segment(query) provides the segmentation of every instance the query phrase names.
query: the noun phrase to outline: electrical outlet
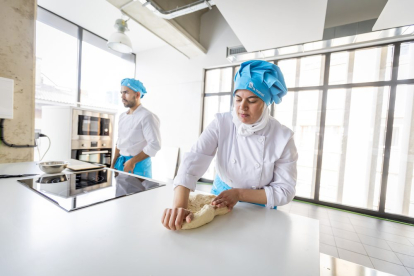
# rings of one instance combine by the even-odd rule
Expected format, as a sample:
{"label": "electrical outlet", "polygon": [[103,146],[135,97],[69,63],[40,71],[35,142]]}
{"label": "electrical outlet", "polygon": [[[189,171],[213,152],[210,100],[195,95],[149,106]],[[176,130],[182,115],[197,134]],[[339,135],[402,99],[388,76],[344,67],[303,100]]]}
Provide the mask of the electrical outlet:
{"label": "electrical outlet", "polygon": [[39,139],[40,137],[40,129],[35,129],[35,140]]}

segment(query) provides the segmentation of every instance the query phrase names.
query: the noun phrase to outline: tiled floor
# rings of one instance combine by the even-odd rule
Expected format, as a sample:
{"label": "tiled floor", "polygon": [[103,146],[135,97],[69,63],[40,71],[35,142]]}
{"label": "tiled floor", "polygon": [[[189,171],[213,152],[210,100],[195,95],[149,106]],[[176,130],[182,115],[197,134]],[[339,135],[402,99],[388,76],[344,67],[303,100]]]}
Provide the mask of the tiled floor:
{"label": "tiled floor", "polygon": [[[362,265],[363,266],[396,275],[414,276],[414,226],[405,225],[359,215],[314,205],[293,201],[287,205],[278,207],[278,210],[319,220],[320,224],[320,252],[331,256]],[[197,185],[197,189],[209,192],[212,187],[209,185]]]}
{"label": "tiled floor", "polygon": [[414,227],[359,215],[304,203],[294,201],[285,206],[278,207],[279,211],[287,212],[316,219],[320,221],[320,252],[329,255],[381,271],[396,275],[414,276]]}

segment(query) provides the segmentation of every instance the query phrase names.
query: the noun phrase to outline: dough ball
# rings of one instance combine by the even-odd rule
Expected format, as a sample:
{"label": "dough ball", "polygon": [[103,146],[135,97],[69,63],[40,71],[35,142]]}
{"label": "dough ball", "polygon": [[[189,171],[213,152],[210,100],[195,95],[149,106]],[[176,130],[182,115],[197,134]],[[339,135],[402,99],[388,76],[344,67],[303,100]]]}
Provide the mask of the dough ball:
{"label": "dough ball", "polygon": [[190,223],[184,222],[182,229],[186,230],[191,229],[197,228],[206,224],[212,221],[215,216],[227,214],[229,211],[227,207],[219,208],[215,208],[210,204],[216,196],[214,195],[194,194],[190,194],[189,199],[188,208],[194,215],[193,219]]}

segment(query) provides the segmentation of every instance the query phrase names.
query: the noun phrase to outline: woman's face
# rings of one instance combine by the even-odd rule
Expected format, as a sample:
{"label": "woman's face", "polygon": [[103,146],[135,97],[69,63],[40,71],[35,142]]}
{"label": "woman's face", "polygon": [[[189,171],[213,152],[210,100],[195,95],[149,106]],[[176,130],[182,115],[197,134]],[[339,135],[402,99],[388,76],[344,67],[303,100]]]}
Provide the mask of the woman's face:
{"label": "woman's face", "polygon": [[255,94],[248,90],[241,89],[236,91],[234,98],[234,104],[235,110],[241,122],[247,124],[252,124],[256,122],[261,117],[265,103],[257,96]]}

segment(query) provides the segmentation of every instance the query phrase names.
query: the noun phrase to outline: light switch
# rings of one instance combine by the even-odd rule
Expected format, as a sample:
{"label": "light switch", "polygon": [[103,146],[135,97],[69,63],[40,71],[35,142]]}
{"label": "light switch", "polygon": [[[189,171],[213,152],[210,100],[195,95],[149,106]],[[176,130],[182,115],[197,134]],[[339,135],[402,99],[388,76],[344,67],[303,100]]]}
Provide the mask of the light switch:
{"label": "light switch", "polygon": [[14,80],[12,79],[4,78],[0,77],[0,100],[1,98],[0,105],[0,119],[13,119],[13,106],[14,84]]}

